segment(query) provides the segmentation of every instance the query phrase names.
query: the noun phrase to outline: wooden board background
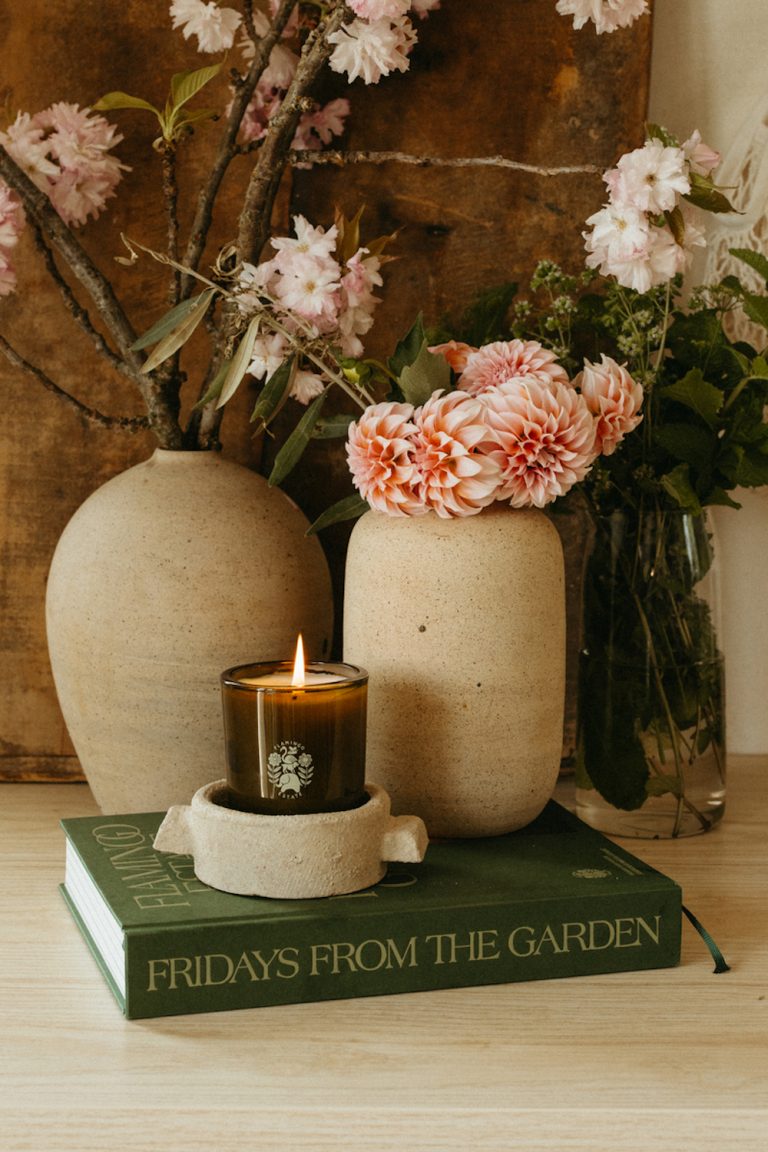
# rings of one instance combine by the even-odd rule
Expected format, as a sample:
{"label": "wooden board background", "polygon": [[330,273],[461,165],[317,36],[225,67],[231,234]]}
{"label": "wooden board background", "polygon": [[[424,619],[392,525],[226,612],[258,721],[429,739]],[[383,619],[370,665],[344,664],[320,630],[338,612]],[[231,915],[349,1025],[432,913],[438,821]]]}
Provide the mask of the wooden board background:
{"label": "wooden board background", "polygon": [[[443,0],[442,8],[419,26],[420,43],[409,71],[366,89],[359,81],[349,90],[334,77],[326,94],[348,93],[353,101],[347,146],[445,157],[502,155],[536,165],[607,165],[640,141],[647,100],[651,31],[649,18],[612,36],[596,37],[591,27],[576,33],[550,0]],[[420,169],[390,164],[296,173],[283,201],[283,213],[300,211],[318,223],[330,224],[335,203],[351,214],[364,202],[371,234],[400,229],[399,260],[386,268],[386,294],[368,350],[384,354],[421,308],[429,320],[460,311],[478,290],[506,279],[523,279],[542,256],[581,267],[583,220],[603,202],[599,176],[550,177],[482,168]],[[96,427],[2,360],[0,372],[0,779],[62,779],[79,772],[56,702],[46,652],[44,625],[45,578],[57,537],[78,505],[102,482],[151,453],[151,439]],[[10,107],[34,112],[61,98],[85,106],[109,89],[122,88],[160,103],[170,73],[202,62],[171,30],[166,0],[24,0],[0,0],[0,40],[4,62],[3,83]],[[0,328],[24,353],[84,400],[115,414],[137,414],[141,406],[126,382],[103,366],[62,308],[27,237],[19,248],[20,292],[0,302]],[[132,167],[111,212],[83,232],[85,243],[103,268],[113,270],[139,331],[163,309],[163,288],[154,265],[126,272],[113,263],[121,229],[149,244],[162,244],[163,227],[150,119],[123,113],[121,156]],[[311,518],[348,489],[342,454],[322,445],[286,486]],[[253,397],[245,389],[224,422],[224,449],[230,457],[265,469],[269,455],[251,440],[246,414]],[[340,593],[347,528],[329,530],[324,541]],[[246,160],[229,181],[228,202],[218,221],[218,239],[228,240]],[[204,170],[211,133],[199,132],[199,156],[186,167],[188,179]]]}

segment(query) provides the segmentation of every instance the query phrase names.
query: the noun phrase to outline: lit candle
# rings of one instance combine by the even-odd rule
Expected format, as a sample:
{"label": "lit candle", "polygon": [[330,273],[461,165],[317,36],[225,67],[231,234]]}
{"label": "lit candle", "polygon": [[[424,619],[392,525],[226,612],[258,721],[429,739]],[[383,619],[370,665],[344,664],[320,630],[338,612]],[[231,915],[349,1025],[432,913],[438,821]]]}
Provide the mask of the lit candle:
{"label": "lit candle", "polygon": [[294,661],[278,661],[244,665],[224,671],[221,678],[227,756],[229,805],[240,810],[284,815],[349,809],[361,805],[367,797],[364,790],[367,689],[367,672],[355,666],[341,663],[305,663],[300,636]]}

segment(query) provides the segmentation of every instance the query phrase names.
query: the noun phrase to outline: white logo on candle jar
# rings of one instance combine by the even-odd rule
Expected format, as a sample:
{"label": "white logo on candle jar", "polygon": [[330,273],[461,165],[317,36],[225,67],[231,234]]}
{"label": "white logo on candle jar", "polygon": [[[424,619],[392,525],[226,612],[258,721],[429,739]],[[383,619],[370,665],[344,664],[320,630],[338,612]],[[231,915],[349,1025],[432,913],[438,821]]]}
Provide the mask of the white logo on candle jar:
{"label": "white logo on candle jar", "polygon": [[303,789],[310,784],[313,774],[313,758],[300,743],[284,741],[277,745],[268,758],[268,774],[270,782],[275,786],[279,797],[299,797]]}

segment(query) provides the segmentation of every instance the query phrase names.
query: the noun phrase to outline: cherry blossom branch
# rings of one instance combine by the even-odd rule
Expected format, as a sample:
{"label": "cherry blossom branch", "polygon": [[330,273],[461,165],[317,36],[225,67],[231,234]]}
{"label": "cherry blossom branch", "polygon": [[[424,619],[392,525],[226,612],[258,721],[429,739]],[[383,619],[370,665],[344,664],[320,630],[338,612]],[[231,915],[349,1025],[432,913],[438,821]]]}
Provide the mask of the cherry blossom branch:
{"label": "cherry blossom branch", "polygon": [[[238,151],[237,138],[241,123],[260,78],[268,65],[272,50],[277,44],[298,0],[282,0],[268,33],[256,42],[254,58],[246,76],[237,86],[208,181],[199,194],[196,210],[182,263],[191,268],[198,269],[213,218],[213,209],[220,187],[230,163]],[[189,277],[183,277],[181,284],[182,297],[186,295],[190,287]]]}
{"label": "cherry blossom branch", "polygon": [[[178,261],[178,237],[179,233],[178,212],[178,187],[176,163],[176,144],[172,141],[163,141],[161,151],[162,177],[162,188],[167,224],[167,255],[172,262]],[[169,302],[172,307],[180,301],[181,274],[177,268],[171,265],[171,276],[169,290]]]}
{"label": "cherry blossom branch", "polygon": [[49,274],[59,291],[66,308],[83,330],[90,338],[99,353],[109,360],[113,367],[133,380],[134,376],[131,370],[125,363],[109,346],[100,332],[95,328],[88,312],[76,298],[71,288],[57,266],[53,253],[48,245],[40,228],[33,222],[31,229],[35,243],[44,261]]}
{"label": "cherry blossom branch", "polygon": [[238,258],[242,261],[256,261],[269,235],[271,211],[288,157],[290,146],[304,108],[304,101],[333,49],[327,38],[339,28],[350,13],[345,4],[339,1],[310,34],[304,46],[295,75],[278,112],[272,117],[245,195],[237,239]]}
{"label": "cherry blossom branch", "polygon": [[132,432],[149,428],[149,419],[145,417],[123,417],[109,416],[92,407],[84,404],[57,384],[40,369],[27,360],[0,334],[0,350],[14,367],[21,370],[32,377],[46,389],[61,398],[91,423],[110,428],[118,428]]}
{"label": "cherry blossom branch", "polygon": [[120,354],[146,405],[150,424],[161,446],[174,449],[181,446],[181,430],[170,406],[162,383],[141,372],[142,358],[131,348],[136,336],[108,280],[97,268],[72,231],[53,208],[47,196],[37,188],[0,143],[0,175],[20,198],[27,214],[36,226],[41,229],[67,263],[73,274],[85,288],[113,338]]}
{"label": "cherry blossom branch", "polygon": [[326,165],[343,166],[347,164],[367,163],[377,165],[388,163],[395,163],[420,167],[441,167],[450,168],[473,167],[490,167],[513,170],[546,177],[585,174],[602,174],[605,166],[588,165],[566,166],[541,166],[513,160],[500,156],[449,158],[413,155],[397,151],[333,150],[326,149],[322,151],[308,150],[289,150],[287,160],[292,165]]}

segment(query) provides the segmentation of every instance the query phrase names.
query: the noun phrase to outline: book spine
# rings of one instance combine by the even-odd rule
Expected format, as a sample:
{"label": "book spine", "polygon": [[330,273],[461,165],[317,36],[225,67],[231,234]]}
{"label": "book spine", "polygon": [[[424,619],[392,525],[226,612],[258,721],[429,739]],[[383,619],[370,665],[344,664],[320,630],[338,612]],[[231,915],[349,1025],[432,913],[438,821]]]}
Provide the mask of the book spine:
{"label": "book spine", "polygon": [[641,892],[512,904],[402,911],[397,916],[360,910],[365,895],[335,898],[338,914],[319,921],[302,918],[267,922],[170,928],[150,933],[132,929],[126,933],[127,975],[126,1016],[137,1018],[284,1004],[665,967],[679,962],[682,893],[670,883]]}

